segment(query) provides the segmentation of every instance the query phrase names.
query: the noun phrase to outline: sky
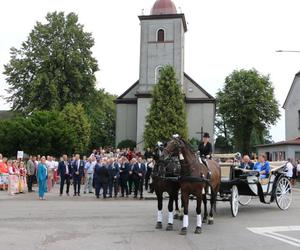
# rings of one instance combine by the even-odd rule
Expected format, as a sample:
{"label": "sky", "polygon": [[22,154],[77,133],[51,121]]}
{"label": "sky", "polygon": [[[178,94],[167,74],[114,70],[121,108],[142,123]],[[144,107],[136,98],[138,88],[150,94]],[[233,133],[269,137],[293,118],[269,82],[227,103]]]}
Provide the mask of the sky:
{"label": "sky", "polygon": [[[300,0],[174,0],[178,10],[185,14],[188,25],[185,41],[185,71],[206,90],[213,95],[224,85],[224,78],[234,70],[255,68],[262,74],[269,75],[275,89],[275,95],[280,104],[281,118],[270,131],[274,141],[285,140],[284,111],[282,107],[295,75],[300,69],[300,53],[276,53],[275,50],[300,50],[299,14]],[[138,15],[149,14],[155,0],[117,0],[113,1],[95,0],[12,0],[1,2],[0,11],[0,110],[9,109],[9,104],[2,98],[8,95],[5,90],[8,86],[5,81],[3,65],[9,62],[11,47],[20,48],[21,43],[25,40],[37,21],[45,22],[46,13],[54,11],[75,12],[79,17],[79,22],[84,25],[86,31],[92,33],[95,40],[93,55],[98,60],[100,71],[96,73],[97,81],[97,87],[117,95],[121,94],[137,80],[139,75],[140,29]]]}

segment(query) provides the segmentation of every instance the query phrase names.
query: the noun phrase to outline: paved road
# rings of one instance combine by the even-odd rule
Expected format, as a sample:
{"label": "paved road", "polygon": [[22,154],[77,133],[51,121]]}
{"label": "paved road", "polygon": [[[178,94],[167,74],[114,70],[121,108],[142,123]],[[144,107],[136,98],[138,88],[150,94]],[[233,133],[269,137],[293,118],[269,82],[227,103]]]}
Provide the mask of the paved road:
{"label": "paved road", "polygon": [[27,194],[10,197],[5,192],[0,192],[0,208],[1,212],[0,225],[0,249],[6,250],[15,249],[62,249],[66,250],[87,249],[165,249],[199,249],[210,250],[214,249],[227,250],[256,249],[271,250],[279,250],[300,249],[300,190],[294,192],[294,199],[291,208],[285,212],[278,209],[275,204],[269,205],[264,205],[255,200],[247,207],[241,207],[237,218],[231,218],[229,203],[218,203],[217,214],[215,218],[215,224],[211,226],[204,225],[202,235],[193,234],[195,223],[195,201],[191,201],[190,226],[188,236],[182,236],[177,233],[182,223],[178,221],[174,222],[175,231],[170,232],[154,229],[156,216],[156,201],[152,200],[97,200],[91,195],[79,197],[59,197],[55,192],[48,194],[48,200],[42,202],[36,198],[37,194]]}

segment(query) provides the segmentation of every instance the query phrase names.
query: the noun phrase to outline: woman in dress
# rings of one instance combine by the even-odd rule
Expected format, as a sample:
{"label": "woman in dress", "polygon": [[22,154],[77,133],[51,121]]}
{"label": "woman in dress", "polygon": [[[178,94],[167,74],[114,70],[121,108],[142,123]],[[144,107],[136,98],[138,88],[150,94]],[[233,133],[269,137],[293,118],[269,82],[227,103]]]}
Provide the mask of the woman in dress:
{"label": "woman in dress", "polygon": [[20,193],[24,193],[26,188],[27,188],[26,175],[26,169],[24,165],[24,163],[22,160],[20,163],[19,169],[20,177],[19,175],[19,180],[20,184],[19,185]]}
{"label": "woman in dress", "polygon": [[39,194],[39,199],[41,200],[45,200],[44,194],[47,187],[47,172],[46,159],[44,155],[41,159],[41,161],[38,165],[38,170],[37,168],[38,176]]}
{"label": "woman in dress", "polygon": [[17,173],[16,164],[15,162],[9,161],[7,162],[8,168],[8,175],[9,173],[8,180],[8,192],[10,195],[14,195],[19,192],[19,181]]}
{"label": "woman in dress", "polygon": [[7,162],[7,158],[4,157],[2,161],[0,161],[0,189],[5,190],[9,189],[8,188],[8,171]]}

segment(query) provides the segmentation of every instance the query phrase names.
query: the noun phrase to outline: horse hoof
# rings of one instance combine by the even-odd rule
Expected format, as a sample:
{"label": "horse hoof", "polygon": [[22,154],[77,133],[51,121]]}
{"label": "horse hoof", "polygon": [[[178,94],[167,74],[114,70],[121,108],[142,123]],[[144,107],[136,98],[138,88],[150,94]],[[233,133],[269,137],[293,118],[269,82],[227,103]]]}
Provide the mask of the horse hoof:
{"label": "horse hoof", "polygon": [[187,228],[185,227],[183,227],[180,232],[180,235],[186,235],[187,233]]}
{"label": "horse hoof", "polygon": [[179,217],[179,220],[183,221],[181,220],[183,220],[183,216],[181,214]]}
{"label": "horse hoof", "polygon": [[173,224],[168,224],[166,228],[166,231],[172,231],[173,229]]}
{"label": "horse hoof", "polygon": [[162,229],[162,222],[157,222],[156,227],[154,228],[158,229]]}
{"label": "horse hoof", "polygon": [[208,221],[208,225],[213,225],[214,223],[213,219],[209,219]]}
{"label": "horse hoof", "polygon": [[206,224],[207,222],[207,218],[203,218],[203,219],[202,223]]}
{"label": "horse hoof", "polygon": [[174,214],[174,219],[178,220],[179,219],[179,215],[178,214]]}
{"label": "horse hoof", "polygon": [[196,227],[195,232],[193,233],[197,234],[201,234],[202,232],[202,228],[200,227]]}

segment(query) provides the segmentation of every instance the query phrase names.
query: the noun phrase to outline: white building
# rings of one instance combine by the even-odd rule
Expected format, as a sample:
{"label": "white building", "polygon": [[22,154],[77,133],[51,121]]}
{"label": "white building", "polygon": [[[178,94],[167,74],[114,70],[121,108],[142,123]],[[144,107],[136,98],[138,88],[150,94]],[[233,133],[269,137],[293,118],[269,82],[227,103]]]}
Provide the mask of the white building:
{"label": "white building", "polygon": [[139,80],[137,81],[120,96],[116,100],[117,107],[116,136],[116,144],[124,140],[130,139],[137,142],[137,149],[142,151],[144,146],[143,139],[146,117],[151,104],[151,92],[154,85],[157,81],[159,77],[159,70],[165,65],[172,65],[176,71],[178,81],[181,85],[186,98],[186,105],[188,124],[189,137],[200,139],[201,133],[205,131],[213,135],[214,131],[215,109],[215,99],[201,87],[189,76],[185,73],[184,68],[185,34],[187,31],[187,25],[185,15],[177,12],[175,4],[170,0],[157,0],[152,7],[150,15],[145,15],[139,16],[141,30],[140,53],[140,67]]}
{"label": "white building", "polygon": [[287,160],[288,158],[296,160],[300,158],[300,71],[295,76],[294,80],[288,94],[283,107],[285,110],[285,131],[286,141],[282,141],[277,143],[265,145],[258,145],[258,153],[264,153],[268,156],[269,160]]}

